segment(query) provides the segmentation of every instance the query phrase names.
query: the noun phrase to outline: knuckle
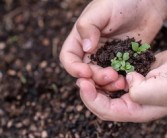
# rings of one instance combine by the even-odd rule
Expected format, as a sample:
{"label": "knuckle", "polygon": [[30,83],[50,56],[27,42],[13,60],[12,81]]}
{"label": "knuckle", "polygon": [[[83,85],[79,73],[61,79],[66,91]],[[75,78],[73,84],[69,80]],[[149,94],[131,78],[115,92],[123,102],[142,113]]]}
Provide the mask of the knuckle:
{"label": "knuckle", "polygon": [[82,30],[82,29],[86,28],[87,22],[84,18],[80,18],[76,23],[76,27],[78,30]]}
{"label": "knuckle", "polygon": [[137,91],[135,91],[132,87],[129,91],[130,96],[133,101],[135,102],[139,102],[139,95]]}
{"label": "knuckle", "polygon": [[63,60],[64,56],[63,57],[63,52],[61,51],[59,55],[59,59],[62,64],[63,64]]}
{"label": "knuckle", "polygon": [[98,116],[99,119],[104,121],[106,120],[102,117],[104,116],[99,115],[101,116]]}

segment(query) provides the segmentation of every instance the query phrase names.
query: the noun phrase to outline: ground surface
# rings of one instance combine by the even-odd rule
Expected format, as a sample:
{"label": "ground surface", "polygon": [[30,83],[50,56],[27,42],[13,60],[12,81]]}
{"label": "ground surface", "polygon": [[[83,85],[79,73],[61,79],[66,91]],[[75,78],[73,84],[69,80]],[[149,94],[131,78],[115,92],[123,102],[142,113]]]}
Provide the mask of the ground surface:
{"label": "ground surface", "polygon": [[[81,101],[75,84],[75,80],[64,71],[58,61],[58,55],[63,41],[69,32],[73,24],[83,8],[88,1],[70,0],[41,0],[37,1],[33,0],[23,1],[15,0],[12,4],[10,0],[0,1],[0,84],[0,138],[81,138],[114,138],[160,138],[167,137],[167,120],[166,118],[148,123],[139,124],[131,123],[127,123],[105,122],[98,119],[87,110]],[[160,45],[162,51],[167,44],[166,35],[167,37],[167,30],[163,29],[157,38],[156,43]],[[51,54],[54,53],[54,58]]]}

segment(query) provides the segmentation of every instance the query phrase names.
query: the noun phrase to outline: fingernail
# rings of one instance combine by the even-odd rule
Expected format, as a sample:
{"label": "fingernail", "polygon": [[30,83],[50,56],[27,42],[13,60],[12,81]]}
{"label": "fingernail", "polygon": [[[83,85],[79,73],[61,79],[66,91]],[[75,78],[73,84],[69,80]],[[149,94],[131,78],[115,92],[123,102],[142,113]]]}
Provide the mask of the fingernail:
{"label": "fingernail", "polygon": [[128,83],[131,83],[132,81],[132,75],[131,74],[127,74],[126,79]]}
{"label": "fingernail", "polygon": [[83,51],[87,52],[88,51],[91,49],[92,45],[91,46],[91,41],[88,39],[84,39],[82,42],[83,47]]}

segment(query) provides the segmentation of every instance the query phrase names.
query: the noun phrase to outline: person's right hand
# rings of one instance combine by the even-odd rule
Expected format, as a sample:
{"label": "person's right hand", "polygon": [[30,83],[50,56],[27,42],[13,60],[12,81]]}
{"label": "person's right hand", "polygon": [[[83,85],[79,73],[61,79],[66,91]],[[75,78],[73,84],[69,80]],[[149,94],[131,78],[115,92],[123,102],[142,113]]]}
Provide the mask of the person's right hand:
{"label": "person's right hand", "polygon": [[[111,121],[132,122],[145,122],[157,119],[163,117],[167,115],[167,50],[156,54],[156,60],[153,65],[152,63],[152,68],[151,70],[145,77],[140,74],[136,72],[129,73],[126,77],[129,85],[129,92],[125,94],[118,98],[114,99],[108,97],[102,93],[103,91],[96,88],[94,83],[93,80],[89,79],[82,78],[78,79],[77,84],[79,86],[80,90],[80,95],[82,100],[89,110],[93,112],[96,115],[103,120]],[[130,80],[129,76],[130,74],[131,78]]]}
{"label": "person's right hand", "polygon": [[142,75],[136,72],[128,73],[128,75],[126,76],[129,87],[129,94],[132,100],[137,103],[140,104],[145,105],[149,105],[163,107],[167,107],[167,50],[156,54],[156,60],[152,65],[151,70],[145,77]]}
{"label": "person's right hand", "polygon": [[135,37],[136,40],[142,40],[143,43],[147,43],[151,42],[161,27],[166,16],[167,11],[166,4],[164,0],[119,0],[94,0],[87,6],[77,21],[68,37],[64,43],[61,51],[60,58],[64,66],[68,73],[75,77],[80,78],[92,78],[94,82],[98,85],[102,85],[107,86],[113,86],[109,88],[112,91],[125,88],[125,83],[124,78],[120,76],[110,67],[106,69],[99,68],[99,66],[93,66],[84,62],[83,63],[84,56],[86,61],[90,58],[84,55],[92,53],[101,45],[107,40],[117,38],[123,39],[127,37]]}

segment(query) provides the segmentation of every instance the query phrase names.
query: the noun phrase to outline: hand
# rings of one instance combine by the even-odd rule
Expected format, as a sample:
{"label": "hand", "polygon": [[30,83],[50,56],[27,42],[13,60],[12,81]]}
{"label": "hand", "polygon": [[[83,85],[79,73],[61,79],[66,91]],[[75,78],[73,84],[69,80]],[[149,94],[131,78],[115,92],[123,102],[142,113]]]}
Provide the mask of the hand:
{"label": "hand", "polygon": [[[96,84],[100,85],[102,81],[103,85],[107,87],[112,83],[116,84],[117,88],[111,88],[112,90],[125,89],[125,84],[124,79],[117,74],[111,67],[106,70],[101,69],[97,75],[96,71],[100,68],[97,66],[91,67],[90,64],[84,63],[82,59],[88,59],[87,57],[85,58],[86,53],[91,53],[95,51],[98,46],[102,45],[105,41],[110,39],[117,38],[123,39],[127,37],[127,36],[131,37],[135,37],[136,40],[141,40],[148,43],[152,40],[157,33],[161,27],[166,16],[166,8],[163,0],[158,0],[160,1],[155,0],[149,1],[151,0],[118,0],[120,1],[112,0],[94,0],[87,6],[77,21],[68,37],[64,43],[60,55],[60,59],[68,73],[75,77],[80,78],[92,78]],[[109,73],[113,77],[107,77]],[[119,82],[119,85],[116,83]]]}
{"label": "hand", "polygon": [[83,79],[78,79],[77,84],[80,88],[80,95],[82,100],[89,110],[99,117],[100,119],[108,121],[112,121],[129,122],[144,122],[154,120],[164,116],[167,115],[167,107],[156,106],[150,105],[139,104],[133,101],[131,98],[129,93],[125,94],[121,97],[120,98],[112,99],[106,96],[99,90],[95,88],[95,86],[94,82],[90,79],[85,79],[81,78]]}
{"label": "hand", "polygon": [[165,52],[160,52],[160,53],[156,55],[156,62],[153,64],[152,69],[147,75],[146,77],[145,77],[140,74],[133,72],[135,73],[130,73],[127,75],[127,79],[129,86],[129,93],[132,100],[138,103],[143,104],[151,105],[162,106],[167,107],[167,51],[163,51]]}
{"label": "hand", "polygon": [[[62,50],[60,54],[60,58],[65,68],[72,76],[80,78],[88,78],[86,79],[79,79],[78,85],[80,86],[81,90],[81,97],[89,109],[96,114],[101,118],[106,120],[123,121],[141,122],[155,119],[166,115],[166,108],[164,107],[152,106],[140,105],[132,101],[129,94],[124,95],[119,99],[109,99],[105,96],[100,93],[98,93],[95,87],[95,83],[99,84],[103,82],[104,87],[110,82],[117,84],[118,78],[119,75],[110,68],[104,72],[102,68],[98,73],[94,72],[100,67],[96,66],[92,69],[90,65],[83,62],[84,57],[85,57],[86,53],[91,53],[95,51],[99,45],[103,44],[106,39],[114,38],[118,38],[123,39],[128,36],[131,37],[135,37],[136,40],[141,40],[145,43],[151,42],[154,37],[162,26],[164,20],[167,16],[166,14],[167,12],[166,4],[164,0],[151,0],[125,0],[127,1],[122,0],[118,1],[110,0],[94,0],[88,5],[79,18],[73,28],[70,34],[64,43]],[[105,85],[105,78],[110,71],[112,74],[113,78],[106,79],[107,81]],[[119,84],[123,85],[125,80],[122,79]]]}
{"label": "hand", "polygon": [[101,91],[95,88],[95,84],[93,80],[87,79],[78,79],[77,84],[80,88],[80,94],[83,101],[90,111],[91,111],[95,114],[100,118],[104,120],[118,121],[125,122],[142,122],[154,120],[164,116],[167,115],[167,50],[156,55],[156,61],[152,66],[152,70],[148,73],[149,74],[145,77],[135,72],[127,74],[127,79],[129,83],[129,93],[125,94],[121,97],[116,99],[112,99],[103,95]]}

